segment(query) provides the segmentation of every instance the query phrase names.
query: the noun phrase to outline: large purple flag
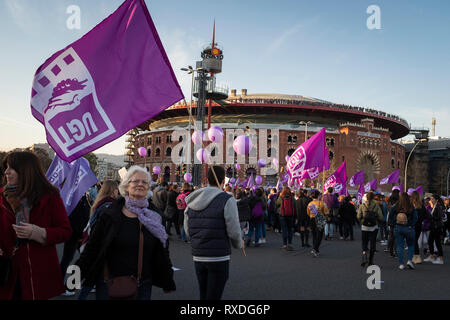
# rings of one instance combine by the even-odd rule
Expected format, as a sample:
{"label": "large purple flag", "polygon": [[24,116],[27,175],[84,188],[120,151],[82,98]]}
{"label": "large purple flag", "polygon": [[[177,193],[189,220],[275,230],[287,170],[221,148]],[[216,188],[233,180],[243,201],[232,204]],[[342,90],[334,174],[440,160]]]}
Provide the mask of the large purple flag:
{"label": "large purple flag", "polygon": [[324,191],[326,191],[329,187],[333,187],[335,192],[339,193],[339,195],[346,195],[346,183],[347,179],[346,170],[346,162],[344,161],[341,165],[326,181],[324,185]]}
{"label": "large purple flag", "polygon": [[65,206],[68,215],[70,215],[86,191],[98,181],[94,173],[91,171],[89,163],[85,158],[80,158],[70,163],[66,162],[56,155],[46,174],[46,176],[50,183],[60,190],[60,194]]}
{"label": "large purple flag", "polygon": [[364,170],[362,170],[354,174],[351,178],[349,182],[349,184],[351,187],[355,187],[357,185],[363,185],[364,183]]}
{"label": "large purple flag", "polygon": [[72,161],[118,138],[131,129],[156,115],[183,98],[182,93],[146,6],[144,0],[126,0],[116,11],[81,38],[54,54],[37,69],[32,86],[31,109],[33,116],[45,126],[48,143],[64,161]]}
{"label": "large purple flag", "polygon": [[320,167],[316,167],[305,170],[301,173],[301,176],[297,179],[302,180],[307,179],[314,180],[318,177],[320,173],[326,170],[330,170],[329,155],[329,149],[325,148],[323,155],[324,155],[323,165]]}
{"label": "large purple flag", "polygon": [[288,163],[287,161],[286,169],[289,174],[291,179],[302,177],[303,171],[312,168],[320,168],[324,166],[325,135],[325,128],[323,128],[309,139],[298,147],[295,151],[290,157]]}
{"label": "large purple flag", "polygon": [[421,184],[420,186],[415,189],[415,191],[417,191],[422,197],[423,193],[423,188]]}
{"label": "large purple flag", "polygon": [[380,185],[390,184],[397,183],[399,179],[399,169],[397,169],[386,177],[380,180]]}
{"label": "large purple flag", "polygon": [[372,190],[376,190],[377,188],[377,180],[375,177],[373,180],[367,183],[364,187],[365,192],[368,192]]}

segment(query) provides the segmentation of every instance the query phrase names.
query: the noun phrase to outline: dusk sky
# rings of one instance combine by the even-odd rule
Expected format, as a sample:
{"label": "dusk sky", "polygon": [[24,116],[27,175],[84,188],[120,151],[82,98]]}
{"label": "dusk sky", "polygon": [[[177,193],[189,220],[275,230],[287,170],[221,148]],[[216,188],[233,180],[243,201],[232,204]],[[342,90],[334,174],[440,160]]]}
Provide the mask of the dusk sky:
{"label": "dusk sky", "polygon": [[[250,93],[277,93],[308,96],[333,102],[371,108],[395,114],[405,119],[414,127],[430,127],[433,115],[437,120],[436,135],[450,138],[450,18],[450,1],[407,1],[323,0],[319,1],[267,0],[214,1],[198,0],[145,0],[186,99],[190,98],[191,77],[179,69],[200,60],[200,51],[211,42],[213,21],[216,20],[216,40],[224,51],[223,72],[217,76],[217,82],[239,91],[245,88]],[[31,115],[30,106],[31,85],[35,71],[51,55],[81,37],[120,6],[121,0],[0,0],[0,38],[2,45],[0,52],[0,150],[7,151],[16,147],[27,147],[34,143],[46,142],[44,127]],[[78,5],[81,11],[81,29],[69,29],[66,23],[71,14],[65,12],[70,5]],[[380,7],[381,29],[369,30],[366,20],[372,15],[366,12],[370,4]],[[125,154],[125,136],[94,152]]]}

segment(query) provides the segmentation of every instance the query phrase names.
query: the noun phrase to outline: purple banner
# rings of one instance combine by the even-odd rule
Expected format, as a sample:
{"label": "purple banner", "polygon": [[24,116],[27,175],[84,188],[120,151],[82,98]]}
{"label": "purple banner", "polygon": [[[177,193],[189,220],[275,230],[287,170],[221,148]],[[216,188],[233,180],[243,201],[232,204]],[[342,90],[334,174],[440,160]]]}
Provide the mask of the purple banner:
{"label": "purple banner", "polygon": [[380,180],[380,185],[390,184],[397,183],[398,183],[399,177],[399,169],[397,169],[386,177]]}
{"label": "purple banner", "polygon": [[377,188],[377,180],[376,178],[366,184],[364,187],[365,192],[368,192],[372,190],[376,190]]}
{"label": "purple banner", "polygon": [[60,194],[65,206],[68,215],[70,215],[86,191],[98,181],[94,173],[91,171],[89,163],[85,158],[80,158],[70,163],[66,162],[56,155],[46,174],[46,176],[50,183],[60,190]]}
{"label": "purple banner", "polygon": [[333,187],[335,192],[336,192],[340,195],[346,195],[346,183],[347,179],[346,172],[346,162],[344,161],[341,165],[326,181],[324,185],[324,191],[326,191],[329,187]]}
{"label": "purple banner", "polygon": [[351,187],[355,187],[357,185],[363,185],[364,183],[364,170],[362,170],[354,174],[351,178],[349,182],[349,184]]}
{"label": "purple banner", "polygon": [[54,54],[37,69],[32,86],[31,109],[33,116],[45,126],[48,143],[64,161],[72,161],[118,138],[134,127],[153,117],[183,98],[182,93],[146,6],[144,0],[126,0],[116,11],[81,38]]}

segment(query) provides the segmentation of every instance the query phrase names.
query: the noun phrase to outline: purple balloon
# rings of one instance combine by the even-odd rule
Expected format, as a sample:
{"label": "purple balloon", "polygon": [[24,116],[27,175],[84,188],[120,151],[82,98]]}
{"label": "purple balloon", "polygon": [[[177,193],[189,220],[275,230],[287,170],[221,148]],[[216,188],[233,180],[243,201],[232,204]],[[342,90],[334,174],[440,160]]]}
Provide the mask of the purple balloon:
{"label": "purple balloon", "polygon": [[203,137],[204,137],[204,133],[201,131],[194,131],[192,135],[192,142],[196,145],[202,145]]}
{"label": "purple balloon", "polygon": [[202,148],[198,150],[196,154],[197,159],[201,162],[204,163],[208,161],[209,157],[210,156],[208,151],[205,149]]}
{"label": "purple balloon", "polygon": [[231,178],[229,181],[229,182],[234,184],[235,182],[235,178]]}
{"label": "purple balloon", "polygon": [[153,173],[157,175],[159,175],[161,171],[161,168],[158,166],[154,166],[153,169]]}
{"label": "purple balloon", "polygon": [[266,162],[265,159],[261,158],[262,159],[259,159],[257,163],[260,168],[262,168],[266,166]]}
{"label": "purple balloon", "polygon": [[189,183],[192,181],[192,175],[191,173],[187,173],[185,174],[184,175],[184,180]]}
{"label": "purple balloon", "polygon": [[256,176],[255,180],[256,184],[260,185],[261,184],[263,180],[261,176]]}
{"label": "purple balloon", "polygon": [[249,136],[243,135],[241,135],[236,138],[233,143],[233,147],[235,152],[240,155],[245,155],[249,153],[253,146],[252,142]]}
{"label": "purple balloon", "polygon": [[147,151],[145,147],[140,147],[138,150],[138,152],[141,157],[145,157],[147,153]]}
{"label": "purple balloon", "polygon": [[223,138],[223,130],[218,126],[212,126],[208,131],[208,136],[211,142],[221,142]]}
{"label": "purple balloon", "polygon": [[278,159],[274,158],[273,158],[272,162],[274,167],[278,167],[279,164]]}
{"label": "purple balloon", "polygon": [[240,170],[241,168],[240,164],[236,164],[235,167],[237,170]]}

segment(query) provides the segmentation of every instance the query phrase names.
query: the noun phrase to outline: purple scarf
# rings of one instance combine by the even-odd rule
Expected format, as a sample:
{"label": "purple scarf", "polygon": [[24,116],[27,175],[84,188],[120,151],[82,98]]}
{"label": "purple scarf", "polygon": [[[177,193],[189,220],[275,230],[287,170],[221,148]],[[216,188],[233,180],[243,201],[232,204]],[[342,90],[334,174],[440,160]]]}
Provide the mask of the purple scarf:
{"label": "purple scarf", "polygon": [[147,229],[154,236],[158,238],[165,248],[168,236],[161,222],[162,218],[157,212],[148,209],[149,204],[147,199],[137,200],[133,200],[126,196],[125,198],[126,202],[125,204],[125,208],[134,213],[138,215],[139,220]]}

